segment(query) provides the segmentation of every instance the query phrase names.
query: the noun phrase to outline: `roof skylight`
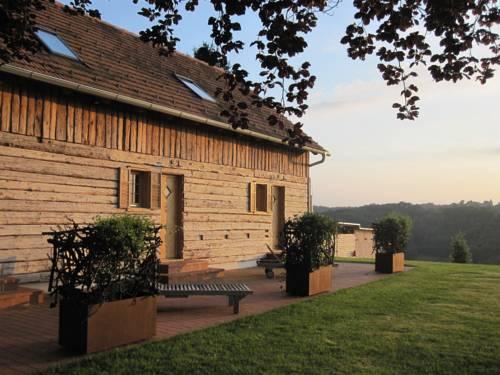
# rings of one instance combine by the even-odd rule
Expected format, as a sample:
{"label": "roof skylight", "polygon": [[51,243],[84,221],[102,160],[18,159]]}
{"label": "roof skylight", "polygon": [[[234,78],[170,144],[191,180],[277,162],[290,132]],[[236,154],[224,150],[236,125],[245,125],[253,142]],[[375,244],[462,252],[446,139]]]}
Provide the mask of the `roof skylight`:
{"label": "roof skylight", "polygon": [[36,33],[37,36],[40,40],[51,53],[64,56],[78,61],[78,58],[74,52],[69,48],[59,36],[53,33],[43,30],[39,29]]}
{"label": "roof skylight", "polygon": [[202,88],[198,85],[192,80],[186,77],[176,74],[176,77],[187,87],[198,96],[203,99],[206,100],[213,102],[216,102],[216,100]]}

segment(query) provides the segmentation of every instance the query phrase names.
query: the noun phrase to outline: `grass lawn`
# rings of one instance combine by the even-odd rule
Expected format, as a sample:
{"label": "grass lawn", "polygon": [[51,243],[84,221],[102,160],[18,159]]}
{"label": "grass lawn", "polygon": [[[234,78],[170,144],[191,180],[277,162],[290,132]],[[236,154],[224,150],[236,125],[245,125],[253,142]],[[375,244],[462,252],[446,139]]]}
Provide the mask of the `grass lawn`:
{"label": "grass lawn", "polygon": [[424,262],[411,262],[416,268],[411,271],[362,286],[315,298],[260,315],[162,341],[104,353],[63,367],[50,369],[47,374],[297,374],[500,374],[500,266],[474,265],[460,265]]}

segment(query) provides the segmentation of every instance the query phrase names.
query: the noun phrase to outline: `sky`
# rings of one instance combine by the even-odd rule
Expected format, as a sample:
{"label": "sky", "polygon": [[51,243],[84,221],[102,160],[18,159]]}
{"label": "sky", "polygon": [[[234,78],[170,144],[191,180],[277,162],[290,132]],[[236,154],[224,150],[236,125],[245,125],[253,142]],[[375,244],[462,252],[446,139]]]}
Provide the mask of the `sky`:
{"label": "sky", "polygon": [[[354,61],[348,58],[345,47],[339,42],[347,25],[352,22],[353,7],[346,1],[329,14],[321,15],[316,29],[307,36],[309,47],[301,58],[311,62],[313,74],[318,78],[308,103],[310,107],[303,120],[305,131],[333,154],[326,162],[311,169],[313,204],[329,206],[357,206],[373,203],[407,202],[444,204],[466,200],[500,202],[500,78],[496,77],[484,85],[469,80],[456,83],[435,83],[424,71],[418,79],[421,114],[416,121],[398,121],[392,103],[399,100],[400,87],[387,87],[378,73],[376,60]],[[202,1],[198,12],[186,14],[175,32],[180,39],[177,50],[189,54],[204,41],[209,41],[210,30],[206,19],[211,13],[207,1]],[[137,33],[147,25],[147,21],[137,14],[131,0],[94,0],[94,5],[100,9],[104,20]],[[244,52],[230,57],[230,63],[240,63],[256,78],[259,71],[252,49],[247,47]],[[241,19],[242,26],[241,39],[247,41],[256,35],[259,24],[254,15],[248,15]]]}

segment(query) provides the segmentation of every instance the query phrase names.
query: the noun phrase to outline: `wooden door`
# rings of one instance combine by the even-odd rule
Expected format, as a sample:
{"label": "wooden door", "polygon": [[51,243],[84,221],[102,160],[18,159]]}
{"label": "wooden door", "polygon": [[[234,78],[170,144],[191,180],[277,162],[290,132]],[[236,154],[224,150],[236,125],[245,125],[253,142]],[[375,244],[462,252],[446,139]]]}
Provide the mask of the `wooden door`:
{"label": "wooden door", "polygon": [[283,229],[285,218],[285,188],[280,186],[273,186],[272,189],[272,246],[275,250],[281,248],[282,237]]}
{"label": "wooden door", "polygon": [[176,175],[162,175],[162,193],[161,216],[161,223],[164,227],[162,236],[163,244],[162,258],[171,259],[177,259],[182,258],[182,231],[183,191],[183,177]]}

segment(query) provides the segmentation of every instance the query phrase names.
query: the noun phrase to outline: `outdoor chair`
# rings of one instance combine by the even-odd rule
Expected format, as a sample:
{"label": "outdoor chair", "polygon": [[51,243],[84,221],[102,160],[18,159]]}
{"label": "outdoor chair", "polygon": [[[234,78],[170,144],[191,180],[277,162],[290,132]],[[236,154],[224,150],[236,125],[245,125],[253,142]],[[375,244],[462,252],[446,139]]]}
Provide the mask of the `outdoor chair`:
{"label": "outdoor chair", "polygon": [[266,245],[269,251],[266,255],[257,261],[257,266],[265,268],[265,273],[266,277],[270,279],[274,278],[274,268],[285,268],[283,253],[274,252],[271,247],[267,243]]}

